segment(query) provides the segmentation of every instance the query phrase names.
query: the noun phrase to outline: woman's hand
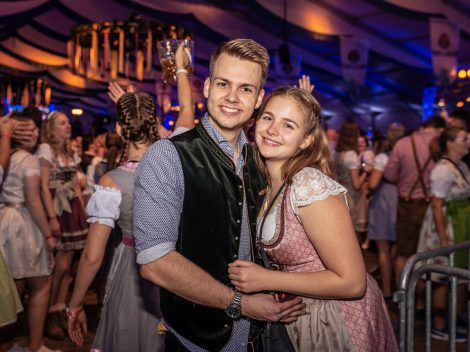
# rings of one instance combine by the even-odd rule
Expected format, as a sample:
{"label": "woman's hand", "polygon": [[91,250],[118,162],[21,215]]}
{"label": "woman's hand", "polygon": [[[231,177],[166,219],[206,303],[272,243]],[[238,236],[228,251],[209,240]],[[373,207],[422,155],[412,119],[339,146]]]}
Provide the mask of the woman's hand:
{"label": "woman's hand", "polygon": [[445,248],[450,246],[449,239],[450,238],[446,235],[442,237],[440,237],[440,243],[442,248]]}
{"label": "woman's hand", "polygon": [[47,247],[49,251],[53,251],[58,245],[58,242],[57,237],[53,236],[51,234],[46,237],[46,241]]}
{"label": "woman's hand", "polygon": [[58,217],[54,217],[49,220],[49,224],[51,229],[52,236],[59,237],[60,237],[61,233],[61,230],[59,222],[57,218]]}
{"label": "woman's hand", "polygon": [[306,75],[302,75],[302,77],[298,80],[299,84],[298,88],[305,90],[306,92],[311,94],[312,93],[314,89],[314,85],[310,83],[310,77]]}
{"label": "woman's hand", "polygon": [[70,338],[75,344],[79,346],[83,346],[84,341],[84,337],[87,333],[87,325],[86,316],[82,306],[81,308],[72,308],[68,310],[67,315],[67,325],[68,333]]}
{"label": "woman's hand", "polygon": [[263,283],[268,270],[252,262],[248,261],[241,260],[237,260],[234,262],[229,264],[229,277],[233,286],[239,291],[243,293],[248,293],[259,292],[268,289],[267,287],[264,287]]}

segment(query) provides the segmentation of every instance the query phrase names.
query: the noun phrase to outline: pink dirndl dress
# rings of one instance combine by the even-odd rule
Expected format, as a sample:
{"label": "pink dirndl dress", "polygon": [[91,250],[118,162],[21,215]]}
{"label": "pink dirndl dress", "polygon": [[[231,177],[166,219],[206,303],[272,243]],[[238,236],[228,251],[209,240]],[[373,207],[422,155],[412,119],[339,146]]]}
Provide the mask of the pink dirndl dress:
{"label": "pink dirndl dress", "polygon": [[[310,313],[300,317],[296,322],[287,325],[287,329],[296,351],[360,351],[381,352],[398,350],[396,340],[385,303],[380,290],[375,280],[367,273],[367,287],[365,295],[359,299],[340,300],[336,299],[317,299],[305,298],[303,302],[307,304],[306,310]],[[293,183],[284,190],[284,195],[268,216],[264,227],[262,244],[267,253],[272,266],[280,270],[290,272],[315,272],[325,270],[323,263],[305,232],[298,216],[298,207],[308,205],[316,201],[324,199],[331,195],[337,195],[346,192],[345,188],[318,170],[311,168],[305,168],[294,176]],[[274,232],[274,236],[266,241],[265,231]]]}

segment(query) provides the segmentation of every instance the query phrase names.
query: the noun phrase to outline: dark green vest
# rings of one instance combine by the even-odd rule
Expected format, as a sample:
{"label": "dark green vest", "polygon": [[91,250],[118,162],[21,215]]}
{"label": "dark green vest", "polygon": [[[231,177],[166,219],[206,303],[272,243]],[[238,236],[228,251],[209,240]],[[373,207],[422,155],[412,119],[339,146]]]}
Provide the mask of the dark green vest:
{"label": "dark green vest", "polygon": [[[244,193],[246,197],[248,216],[252,237],[252,248],[254,248],[256,229],[256,218],[263,199],[259,194],[265,187],[265,183],[258,171],[253,156],[253,148],[248,145],[243,148],[245,164],[243,168],[243,180],[236,174],[234,163],[220,148],[200,124],[193,129],[171,139],[177,149],[183,168],[185,186],[183,209],[181,216],[176,250],[218,280],[230,287],[227,265],[237,259],[242,223]],[[181,335],[195,344],[210,351],[220,351],[230,338],[233,322],[223,310],[211,308],[193,303],[163,289],[161,295],[161,308],[166,321]]]}

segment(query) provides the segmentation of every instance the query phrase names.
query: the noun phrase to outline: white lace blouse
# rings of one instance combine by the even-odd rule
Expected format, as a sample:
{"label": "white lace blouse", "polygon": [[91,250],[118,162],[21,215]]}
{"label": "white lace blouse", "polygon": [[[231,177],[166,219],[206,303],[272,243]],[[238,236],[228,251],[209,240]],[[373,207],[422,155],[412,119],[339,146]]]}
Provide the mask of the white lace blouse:
{"label": "white lace blouse", "polygon": [[114,188],[104,187],[98,185],[94,185],[95,191],[91,197],[86,207],[87,221],[89,223],[99,223],[114,228],[115,222],[120,217],[120,205],[122,200],[122,196],[120,190]]}
{"label": "white lace blouse", "polygon": [[[299,172],[293,177],[293,181],[291,186],[290,197],[291,206],[299,221],[301,222],[299,214],[299,208],[305,206],[309,205],[317,201],[323,200],[332,195],[344,194],[348,191],[342,186],[331,178],[323,173],[319,170],[311,167],[306,167]],[[266,242],[272,239],[275,233],[276,227],[276,215],[279,210],[280,212],[280,204],[278,199],[276,206],[275,205],[267,216],[263,227],[262,240]],[[261,218],[258,222],[258,232],[261,224]]]}

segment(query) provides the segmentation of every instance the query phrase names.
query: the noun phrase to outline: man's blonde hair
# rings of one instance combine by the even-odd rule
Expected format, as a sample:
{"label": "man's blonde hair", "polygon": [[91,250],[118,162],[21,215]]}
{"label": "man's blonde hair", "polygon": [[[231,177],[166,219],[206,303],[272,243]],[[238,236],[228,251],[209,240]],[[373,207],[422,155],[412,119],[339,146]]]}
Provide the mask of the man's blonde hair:
{"label": "man's blonde hair", "polygon": [[269,55],[267,49],[263,46],[251,39],[244,39],[238,38],[223,43],[217,47],[211,55],[210,64],[210,77],[212,78],[213,71],[215,63],[219,56],[224,53],[242,60],[250,61],[259,64],[261,68],[261,81],[260,90],[264,87],[267,77],[269,65]]}

